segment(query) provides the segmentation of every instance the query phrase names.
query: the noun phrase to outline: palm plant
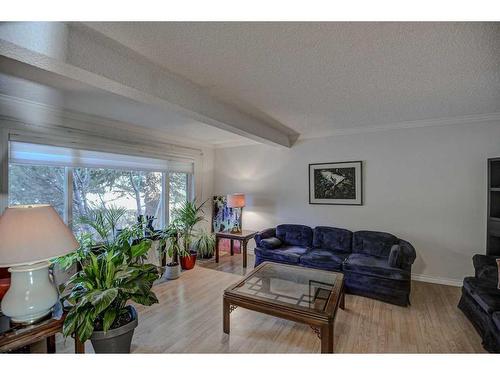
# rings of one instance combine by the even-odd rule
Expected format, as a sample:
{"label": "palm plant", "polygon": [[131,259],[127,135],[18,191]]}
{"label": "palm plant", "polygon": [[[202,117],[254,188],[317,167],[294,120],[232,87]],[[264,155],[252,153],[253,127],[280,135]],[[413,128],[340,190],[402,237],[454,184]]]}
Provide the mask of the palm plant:
{"label": "palm plant", "polygon": [[190,256],[190,249],[193,237],[193,233],[195,225],[204,220],[202,208],[205,202],[198,206],[196,205],[195,201],[186,201],[178,208],[173,211],[174,220],[169,224],[167,228],[160,232],[160,249],[166,253],[172,260],[167,266],[173,267],[179,265],[179,257]]}
{"label": "palm plant", "polygon": [[189,254],[190,247],[192,242],[194,229],[197,224],[204,220],[203,211],[203,207],[206,201],[201,204],[197,206],[196,204],[196,200],[191,201],[187,201],[182,204],[182,206],[174,211],[175,218],[174,223],[179,230],[179,234],[182,240],[182,244],[185,253]]}
{"label": "palm plant", "polygon": [[126,213],[126,209],[122,207],[118,207],[112,204],[110,207],[94,207],[89,210],[87,215],[83,216],[78,219],[78,224],[86,225],[94,230],[99,235],[101,242],[105,243],[114,240],[118,233],[118,224],[120,220]]}

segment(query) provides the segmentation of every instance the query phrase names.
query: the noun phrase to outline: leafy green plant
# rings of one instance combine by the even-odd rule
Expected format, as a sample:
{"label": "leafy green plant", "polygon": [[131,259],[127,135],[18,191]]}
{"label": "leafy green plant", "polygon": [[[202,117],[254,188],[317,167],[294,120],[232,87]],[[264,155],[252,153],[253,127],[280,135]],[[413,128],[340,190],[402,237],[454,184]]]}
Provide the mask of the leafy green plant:
{"label": "leafy green plant", "polygon": [[192,248],[197,251],[198,254],[202,257],[211,257],[214,253],[216,242],[215,234],[207,232],[202,230],[195,238],[194,242],[192,244]]}
{"label": "leafy green plant", "polygon": [[89,339],[95,329],[106,331],[111,328],[116,328],[123,324],[129,316],[126,304],[129,300],[148,306],[159,301],[151,290],[153,283],[159,276],[157,266],[144,263],[153,241],[144,238],[144,226],[142,222],[118,231],[118,222],[125,213],[124,209],[112,206],[91,210],[89,216],[80,218],[80,223],[87,225],[97,233],[97,239],[88,232],[80,237],[80,248],[74,253],[55,261],[63,268],[70,268],[76,261],[81,269],[62,286],[63,291],[69,289],[69,293],[63,296],[62,300],[68,302],[71,306],[63,326],[63,334],[66,336],[74,334],[83,342]]}
{"label": "leafy green plant", "polygon": [[118,233],[118,224],[120,220],[126,213],[126,209],[112,205],[109,207],[100,207],[98,208],[94,207],[89,210],[88,215],[80,217],[78,220],[78,224],[86,225],[94,230],[100,238],[100,242],[106,243],[115,239]]}
{"label": "leafy green plant", "polygon": [[71,287],[70,293],[62,298],[72,305],[65,320],[63,327],[63,335],[68,336],[74,334],[83,342],[90,338],[96,328],[105,332],[112,328],[117,328],[125,321],[128,314],[126,307],[127,301],[131,300],[137,303],[148,306],[158,302],[157,298],[151,290],[153,283],[159,276],[157,266],[150,264],[142,264],[143,258],[151,247],[151,240],[141,240],[131,244],[130,241],[126,241],[126,234],[119,233],[116,241],[105,244],[98,255],[90,251],[87,257],[80,263],[82,270],[75,274],[65,285]]}
{"label": "leafy green plant", "polygon": [[175,223],[171,223],[166,229],[161,232],[160,237],[160,244],[159,249],[170,257],[171,261],[167,266],[175,266],[179,264],[179,256],[185,256],[189,255],[189,252],[186,252],[180,241],[180,232]]}
{"label": "leafy green plant", "polygon": [[199,205],[196,205],[196,200],[192,201],[188,201],[184,202],[180,208],[174,210],[174,218],[175,216],[174,224],[178,229],[182,244],[185,253],[189,254],[189,252],[193,238],[193,233],[195,226],[199,223],[204,220],[204,216],[203,207],[206,201]]}

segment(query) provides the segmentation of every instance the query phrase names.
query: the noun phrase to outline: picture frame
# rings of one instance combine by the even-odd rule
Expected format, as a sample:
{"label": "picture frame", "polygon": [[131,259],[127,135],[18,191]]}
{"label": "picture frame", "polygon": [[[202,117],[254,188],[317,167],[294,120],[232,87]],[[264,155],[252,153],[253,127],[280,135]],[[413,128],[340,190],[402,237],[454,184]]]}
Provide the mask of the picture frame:
{"label": "picture frame", "polygon": [[363,205],[363,170],[362,161],[347,161],[343,162],[317,163],[309,164],[309,204],[326,205]]}

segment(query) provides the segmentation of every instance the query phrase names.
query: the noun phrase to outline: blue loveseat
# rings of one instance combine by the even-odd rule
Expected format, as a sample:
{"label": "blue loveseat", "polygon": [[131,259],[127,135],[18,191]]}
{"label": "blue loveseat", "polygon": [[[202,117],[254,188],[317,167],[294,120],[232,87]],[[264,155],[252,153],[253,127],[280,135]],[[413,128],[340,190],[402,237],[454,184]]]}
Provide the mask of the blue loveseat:
{"label": "blue loveseat", "polygon": [[360,295],[403,306],[408,306],[411,284],[411,267],[416,257],[415,250],[411,244],[388,233],[371,231],[364,231],[352,232],[345,229],[322,226],[318,226],[313,229],[307,226],[292,224],[285,224],[259,232],[255,237],[256,244],[255,253],[255,266],[266,261],[304,266],[304,267],[343,272],[345,277],[345,289],[347,293]]}
{"label": "blue loveseat", "polygon": [[475,277],[466,277],[463,282],[462,295],[458,306],[474,326],[482,338],[484,348],[490,352],[495,353],[500,353],[500,290],[498,287],[498,267],[496,261],[500,257],[476,254],[473,258],[473,262],[475,273]]}

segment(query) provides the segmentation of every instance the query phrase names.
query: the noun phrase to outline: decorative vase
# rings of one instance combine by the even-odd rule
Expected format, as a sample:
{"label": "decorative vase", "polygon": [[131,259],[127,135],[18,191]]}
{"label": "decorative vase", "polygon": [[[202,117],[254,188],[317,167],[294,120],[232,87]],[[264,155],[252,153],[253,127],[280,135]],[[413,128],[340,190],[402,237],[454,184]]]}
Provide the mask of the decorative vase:
{"label": "decorative vase", "polygon": [[118,328],[108,330],[107,332],[101,331],[94,331],[90,339],[94,348],[95,353],[130,353],[131,347],[131,343],[134,331],[138,324],[137,312],[133,306],[129,305],[127,308],[132,318],[130,322]]}

